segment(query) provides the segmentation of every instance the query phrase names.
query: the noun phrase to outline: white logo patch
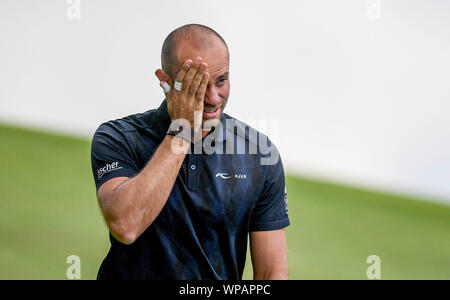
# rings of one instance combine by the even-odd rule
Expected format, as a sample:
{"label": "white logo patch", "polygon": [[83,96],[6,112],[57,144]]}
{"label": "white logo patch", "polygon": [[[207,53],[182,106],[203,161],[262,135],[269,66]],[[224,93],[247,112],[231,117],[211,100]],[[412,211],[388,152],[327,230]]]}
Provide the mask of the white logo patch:
{"label": "white logo patch", "polygon": [[98,179],[102,178],[104,174],[109,173],[109,172],[121,169],[123,168],[118,166],[119,163],[117,162],[113,162],[115,163],[108,164],[107,163],[105,167],[98,169],[97,168],[98,175]]}

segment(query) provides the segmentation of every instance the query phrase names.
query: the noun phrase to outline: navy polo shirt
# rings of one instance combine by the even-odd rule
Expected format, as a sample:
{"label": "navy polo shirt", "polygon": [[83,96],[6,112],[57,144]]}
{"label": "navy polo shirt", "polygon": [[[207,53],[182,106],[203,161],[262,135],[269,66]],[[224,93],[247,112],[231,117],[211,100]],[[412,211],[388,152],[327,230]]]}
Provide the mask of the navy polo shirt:
{"label": "navy polo shirt", "polygon": [[[258,140],[250,127],[226,114],[222,114],[221,121],[208,136],[195,145],[191,143],[190,154],[186,155],[167,202],[155,220],[132,245],[125,245],[119,242],[110,234],[111,247],[99,270],[98,279],[241,279],[245,263],[249,232],[281,229],[289,225],[284,170],[276,148],[268,139],[265,145],[269,147],[270,153],[257,142],[267,136],[257,134]],[[91,151],[92,169],[97,189],[105,182],[115,177],[132,177],[144,168],[165,137],[170,123],[166,102],[164,100],[159,108],[101,124],[93,138]],[[199,151],[197,146],[208,141],[215,151]]]}

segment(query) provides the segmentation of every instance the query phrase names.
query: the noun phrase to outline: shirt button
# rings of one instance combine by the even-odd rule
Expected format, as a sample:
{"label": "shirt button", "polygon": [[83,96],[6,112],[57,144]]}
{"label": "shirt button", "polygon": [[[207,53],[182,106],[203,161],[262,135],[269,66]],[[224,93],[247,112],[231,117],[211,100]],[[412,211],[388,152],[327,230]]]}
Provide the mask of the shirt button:
{"label": "shirt button", "polygon": [[191,165],[191,170],[195,170],[196,168],[196,166],[195,165]]}

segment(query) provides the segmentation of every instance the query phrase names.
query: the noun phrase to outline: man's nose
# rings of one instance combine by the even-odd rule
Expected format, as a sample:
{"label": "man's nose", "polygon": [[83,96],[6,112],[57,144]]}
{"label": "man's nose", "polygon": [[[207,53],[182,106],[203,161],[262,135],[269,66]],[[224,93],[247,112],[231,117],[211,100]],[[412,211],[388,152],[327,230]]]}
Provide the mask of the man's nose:
{"label": "man's nose", "polygon": [[205,98],[204,101],[207,105],[208,104],[215,106],[220,103],[219,98],[219,96],[217,90],[213,87],[207,87],[205,94]]}

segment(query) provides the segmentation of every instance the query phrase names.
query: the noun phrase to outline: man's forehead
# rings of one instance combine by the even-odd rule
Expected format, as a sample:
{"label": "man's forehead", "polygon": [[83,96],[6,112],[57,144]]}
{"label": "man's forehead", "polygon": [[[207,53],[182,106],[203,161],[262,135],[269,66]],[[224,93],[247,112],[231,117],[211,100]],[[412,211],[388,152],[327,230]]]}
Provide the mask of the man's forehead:
{"label": "man's forehead", "polygon": [[188,39],[183,40],[178,43],[177,52],[177,63],[179,67],[188,59],[194,60],[198,56],[203,58],[203,61],[207,63],[210,67],[215,68],[228,63],[229,58],[228,56],[228,52],[225,45],[214,37],[209,38],[211,39],[201,41]]}

